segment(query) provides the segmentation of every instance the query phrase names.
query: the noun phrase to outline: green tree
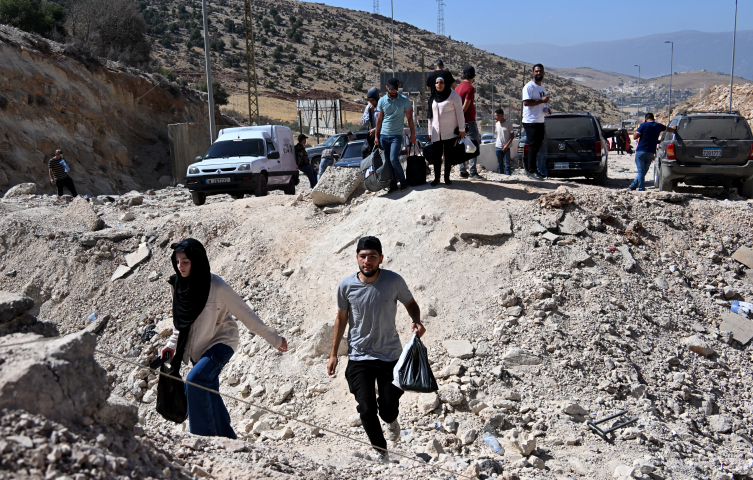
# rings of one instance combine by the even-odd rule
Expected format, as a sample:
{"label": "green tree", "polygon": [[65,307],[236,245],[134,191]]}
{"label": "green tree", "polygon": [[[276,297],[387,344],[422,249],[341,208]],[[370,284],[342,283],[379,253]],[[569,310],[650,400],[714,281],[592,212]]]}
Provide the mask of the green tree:
{"label": "green tree", "polygon": [[231,37],[230,42],[230,44],[232,48],[236,48],[237,47],[239,42],[237,40],[235,37]]}
{"label": "green tree", "polygon": [[66,35],[63,27],[63,23],[65,19],[65,11],[60,5],[53,3],[44,3],[40,0],[0,0],[0,23],[7,24],[28,32],[35,33],[47,37],[51,37],[54,32],[58,32],[62,36]]}
{"label": "green tree", "polygon": [[[214,101],[217,106],[223,106],[229,104],[229,94],[221,84],[218,81],[214,80],[212,82],[213,97]],[[207,92],[207,84],[206,80],[199,82],[195,85],[195,89],[202,92]]]}
{"label": "green tree", "polygon": [[297,65],[294,71],[298,76],[303,76],[304,72],[304,70],[302,66],[301,65]]}
{"label": "green tree", "polygon": [[287,55],[287,59],[292,62],[293,61],[296,59],[296,55],[294,53],[290,53]]}
{"label": "green tree", "polygon": [[282,46],[278,45],[273,52],[272,57],[274,58],[275,62],[279,63],[282,59],[283,55],[283,51]]}

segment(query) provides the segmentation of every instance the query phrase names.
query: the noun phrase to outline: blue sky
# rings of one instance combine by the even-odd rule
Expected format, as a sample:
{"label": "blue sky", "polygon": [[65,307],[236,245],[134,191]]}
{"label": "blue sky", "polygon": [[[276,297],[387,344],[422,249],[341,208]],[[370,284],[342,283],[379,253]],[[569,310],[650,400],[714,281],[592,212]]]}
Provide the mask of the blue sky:
{"label": "blue sky", "polygon": [[[456,0],[445,0],[445,34],[476,45],[489,44],[518,44],[540,42],[564,46],[587,42],[623,39],[684,30],[696,30],[708,32],[733,31],[735,0],[676,0],[671,2],[660,0],[605,0],[597,1],[575,0],[526,1],[476,0],[471,2]],[[437,0],[394,0],[394,18],[436,33],[437,23]],[[753,0],[740,0],[738,7],[738,30],[753,30]],[[373,0],[319,0],[324,4],[372,12]],[[390,17],[390,0],[380,0],[380,14]]]}

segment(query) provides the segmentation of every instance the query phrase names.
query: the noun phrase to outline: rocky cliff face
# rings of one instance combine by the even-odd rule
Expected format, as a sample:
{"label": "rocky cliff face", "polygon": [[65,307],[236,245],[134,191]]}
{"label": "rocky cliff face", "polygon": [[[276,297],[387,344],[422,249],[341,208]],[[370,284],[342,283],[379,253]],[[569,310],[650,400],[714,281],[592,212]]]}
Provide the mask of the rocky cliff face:
{"label": "rocky cliff face", "polygon": [[[157,186],[160,176],[170,174],[167,125],[173,123],[196,122],[205,123],[207,115],[205,97],[201,93],[172,84],[161,77],[126,69],[112,62],[101,64],[87,60],[79,60],[65,54],[63,46],[50,42],[8,26],[0,25],[0,159],[0,191],[4,191],[18,183],[34,182],[41,188],[41,192],[54,193],[49,183],[46,161],[58,147],[63,149],[79,192],[97,194],[114,193]],[[225,124],[217,112],[217,124]]]}

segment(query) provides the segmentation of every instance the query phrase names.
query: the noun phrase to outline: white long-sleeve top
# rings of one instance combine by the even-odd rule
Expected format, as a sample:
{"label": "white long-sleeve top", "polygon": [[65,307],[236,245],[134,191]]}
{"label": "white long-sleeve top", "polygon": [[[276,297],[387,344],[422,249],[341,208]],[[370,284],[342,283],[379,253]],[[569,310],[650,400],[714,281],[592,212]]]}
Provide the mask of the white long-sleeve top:
{"label": "white long-sleeve top", "polygon": [[[219,276],[212,274],[209,295],[204,309],[192,325],[187,342],[183,362],[198,361],[207,350],[216,345],[222,343],[237,351],[239,340],[239,331],[237,322],[231,317],[231,313],[239,320],[253,333],[262,337],[274,348],[279,348],[282,343],[282,338],[274,328],[267,326],[229,285]],[[176,349],[179,332],[175,328],[166,346],[171,349]]]}
{"label": "white long-sleeve top", "polygon": [[433,143],[442,140],[447,140],[457,136],[454,131],[457,126],[460,132],[465,132],[465,123],[461,96],[454,91],[452,91],[448,98],[442,102],[438,102],[434,101],[432,106],[433,114],[431,121],[431,139]]}

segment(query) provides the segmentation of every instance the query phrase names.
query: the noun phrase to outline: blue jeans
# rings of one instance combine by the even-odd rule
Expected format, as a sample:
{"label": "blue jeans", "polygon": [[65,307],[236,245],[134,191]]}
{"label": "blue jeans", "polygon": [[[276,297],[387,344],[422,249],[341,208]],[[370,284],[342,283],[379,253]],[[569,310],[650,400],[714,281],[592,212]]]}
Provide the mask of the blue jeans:
{"label": "blue jeans", "polygon": [[[185,389],[187,397],[190,432],[197,435],[208,436],[220,436],[235,439],[236,435],[230,423],[230,416],[221,397],[217,394],[185,384]],[[192,382],[219,392],[219,377],[222,369],[227,363],[234,353],[231,347],[223,344],[217,344],[205,352],[186,377],[186,381]]]}
{"label": "blue jeans", "polygon": [[654,153],[643,151],[636,152],[635,161],[637,169],[637,175],[635,179],[631,184],[630,187],[636,187],[641,189],[645,189],[645,177],[648,172],[654,157]]}
{"label": "blue jeans", "polygon": [[384,152],[385,160],[391,164],[393,172],[393,177],[389,188],[397,188],[399,182],[403,186],[407,186],[403,169],[400,163],[400,153],[402,146],[403,134],[399,135],[380,135],[380,146]]}
{"label": "blue jeans", "polygon": [[538,153],[536,159],[537,166],[538,172],[541,176],[546,177],[548,176],[548,172],[546,164],[547,154],[548,156],[548,150],[546,146],[546,141],[544,141],[541,148]]}
{"label": "blue jeans", "polygon": [[318,181],[322,176],[328,167],[332,166],[334,163],[334,159],[330,158],[322,158],[320,161],[318,176]]}
{"label": "blue jeans", "polygon": [[[470,121],[465,123],[465,131],[467,135],[479,145],[479,149],[481,143],[477,123],[476,121]],[[466,172],[468,163],[469,165],[470,175],[477,175],[477,162],[478,156],[472,158],[467,162],[461,163],[459,167],[459,172]]]}
{"label": "blue jeans", "polygon": [[510,154],[510,149],[504,150],[500,148],[496,148],[495,151],[498,163],[498,168],[497,173],[508,175],[512,175],[511,161]]}
{"label": "blue jeans", "polygon": [[309,164],[298,167],[308,178],[310,182],[310,187],[313,188],[315,187],[318,181],[317,179],[317,175],[313,167]]}

